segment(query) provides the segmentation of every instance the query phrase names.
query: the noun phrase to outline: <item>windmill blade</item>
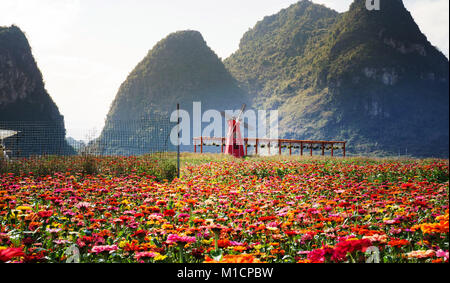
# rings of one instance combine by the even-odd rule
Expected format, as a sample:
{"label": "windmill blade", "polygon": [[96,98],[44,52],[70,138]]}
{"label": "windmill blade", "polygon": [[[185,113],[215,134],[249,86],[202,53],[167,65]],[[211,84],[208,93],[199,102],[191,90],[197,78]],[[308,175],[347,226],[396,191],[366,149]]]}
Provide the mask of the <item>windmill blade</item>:
{"label": "windmill blade", "polygon": [[[240,123],[240,119],[246,107],[246,104],[243,104],[241,108],[240,112],[238,116],[235,120],[235,121]],[[235,129],[237,124],[236,122],[233,127],[232,131],[233,133]]]}
{"label": "windmill blade", "polygon": [[234,120],[234,117],[231,116],[225,113],[225,111],[222,111],[220,112],[222,116],[223,117],[228,120]]}
{"label": "windmill blade", "polygon": [[245,110],[246,106],[246,104],[243,104],[239,114],[237,118],[237,120],[241,120],[240,119]]}

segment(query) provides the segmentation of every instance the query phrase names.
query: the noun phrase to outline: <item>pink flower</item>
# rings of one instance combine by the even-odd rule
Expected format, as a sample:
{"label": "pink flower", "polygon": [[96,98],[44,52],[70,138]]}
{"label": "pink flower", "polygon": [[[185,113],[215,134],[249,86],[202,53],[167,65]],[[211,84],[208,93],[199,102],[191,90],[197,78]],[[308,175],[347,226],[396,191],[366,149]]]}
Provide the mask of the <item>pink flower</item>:
{"label": "pink flower", "polygon": [[441,249],[436,252],[436,257],[442,257],[446,260],[450,259],[449,258],[449,251],[444,251]]}
{"label": "pink flower", "polygon": [[104,252],[110,252],[114,251],[118,249],[117,245],[104,245],[102,246],[94,246],[91,251],[92,253],[96,253],[96,254]]}
{"label": "pink flower", "polygon": [[426,258],[431,257],[435,255],[435,251],[431,250],[425,250],[427,251],[421,250],[416,250],[418,251],[413,251],[406,254],[407,257],[410,258]]}
{"label": "pink flower", "polygon": [[6,249],[0,250],[0,262],[6,262],[12,259],[12,258],[25,256],[25,255],[21,248],[8,248]]}
{"label": "pink flower", "polygon": [[402,231],[402,229],[399,229],[391,228],[390,233],[394,234],[395,235],[400,234]]}
{"label": "pink flower", "polygon": [[177,216],[180,218],[189,218],[190,216],[191,215],[186,213],[182,213]]}
{"label": "pink flower", "polygon": [[87,202],[80,202],[76,204],[75,207],[79,209],[87,209],[91,207],[92,205],[91,203]]}
{"label": "pink flower", "polygon": [[372,242],[386,243],[387,241],[387,235],[383,235],[375,234],[376,235],[368,236],[364,236],[363,239],[367,239],[371,241]]}
{"label": "pink flower", "polygon": [[321,263],[325,262],[326,259],[331,257],[333,255],[334,251],[332,248],[328,247],[322,247],[322,248],[314,250],[308,253],[307,258],[309,260],[310,260],[315,263]]}
{"label": "pink flower", "polygon": [[174,243],[191,243],[196,242],[196,238],[195,237],[185,236],[180,236],[176,234],[170,234],[167,239],[167,243],[171,244]]}

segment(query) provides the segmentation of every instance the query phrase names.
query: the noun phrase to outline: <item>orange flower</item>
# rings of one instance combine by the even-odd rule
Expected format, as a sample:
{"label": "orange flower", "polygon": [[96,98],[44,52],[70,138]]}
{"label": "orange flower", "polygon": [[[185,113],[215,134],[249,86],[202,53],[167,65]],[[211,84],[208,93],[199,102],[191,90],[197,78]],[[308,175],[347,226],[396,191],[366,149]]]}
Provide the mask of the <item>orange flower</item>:
{"label": "orange flower", "polygon": [[226,255],[219,261],[217,261],[213,259],[208,256],[206,256],[204,263],[261,263],[261,261],[260,261],[251,254],[242,254],[238,255]]}
{"label": "orange flower", "polygon": [[298,263],[312,263],[312,261],[307,259],[302,259],[298,261],[296,262]]}
{"label": "orange flower", "polygon": [[272,248],[271,253],[275,255],[276,254],[283,255],[285,254],[285,250],[281,249],[273,249]]}
{"label": "orange flower", "polygon": [[233,250],[237,252],[242,252],[246,250],[247,250],[247,248],[243,246],[235,246],[234,245]]}
{"label": "orange flower", "polygon": [[393,247],[399,247],[408,245],[411,243],[407,240],[403,239],[396,239],[389,241],[388,244],[389,245]]}
{"label": "orange flower", "polygon": [[436,219],[441,221],[438,223],[426,223],[415,225],[411,228],[412,231],[416,231],[420,229],[424,234],[441,233],[449,233],[449,215],[447,214],[442,216],[438,216]]}

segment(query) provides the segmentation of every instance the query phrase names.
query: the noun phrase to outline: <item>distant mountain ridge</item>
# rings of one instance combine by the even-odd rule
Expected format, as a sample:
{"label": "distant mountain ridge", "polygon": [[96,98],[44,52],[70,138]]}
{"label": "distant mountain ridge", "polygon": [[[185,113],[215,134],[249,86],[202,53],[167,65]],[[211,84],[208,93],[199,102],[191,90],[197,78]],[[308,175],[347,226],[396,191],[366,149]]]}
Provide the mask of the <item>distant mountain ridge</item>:
{"label": "distant mountain ridge", "polygon": [[[303,0],[275,14],[264,18],[243,35],[238,50],[223,61],[208,47],[200,32],[189,30],[172,33],[155,45],[122,83],[110,108],[103,131],[95,143],[96,148],[102,148],[104,154],[141,154],[151,149],[154,144],[168,143],[167,131],[169,116],[178,103],[192,115],[192,102],[201,102],[203,111],[210,109],[221,110],[239,109],[243,103],[254,109],[280,110],[280,138],[335,140],[347,140],[349,154],[383,156],[388,155],[407,154],[417,157],[448,157],[449,133],[449,63],[447,58],[428,41],[401,0],[381,1],[381,11],[368,11],[363,0],[354,0],[348,12],[340,13],[307,0]],[[55,137],[62,141],[65,134],[63,118],[46,91],[26,38],[17,27],[0,28],[0,120],[42,120],[58,124]]]}
{"label": "distant mountain ridge", "polygon": [[395,155],[399,152],[421,157],[430,156],[448,157],[448,90],[448,60],[443,54],[430,44],[400,0],[381,1],[381,11],[367,11],[364,0],[355,0],[347,12],[340,14],[323,6],[305,0],[264,19],[242,37],[239,50],[225,60],[225,65],[240,83],[252,96],[257,107],[281,110],[280,132],[282,136],[288,138],[345,140],[349,141],[349,152],[357,154]]}
{"label": "distant mountain ridge", "polygon": [[[134,69],[120,87],[108,113],[106,123],[99,140],[109,154],[134,154],[153,149],[150,138],[143,138],[151,132],[155,131],[154,127],[165,127],[169,116],[176,108],[177,103],[193,117],[192,112],[193,102],[201,102],[202,111],[210,109],[223,110],[238,110],[244,102],[249,104],[247,93],[238,87],[238,83],[231,75],[218,57],[207,45],[201,34],[196,31],[188,30],[172,33],[158,43],[149,51],[147,55]],[[123,132],[124,124],[127,120],[130,124],[127,134],[131,137],[118,137],[118,129]],[[156,136],[153,140],[153,144],[168,143],[167,138],[161,137],[157,141]],[[134,150],[128,145],[138,143],[142,144],[144,148]],[[161,119],[160,125],[155,121],[146,121],[146,119]],[[192,150],[192,146],[188,146],[185,150]],[[148,125],[144,123],[152,123],[156,125]]]}
{"label": "distant mountain ridge", "polygon": [[43,79],[31,52],[31,48],[23,32],[16,26],[0,27],[0,127],[20,131],[20,138],[14,142],[14,146],[22,155],[41,154],[70,154],[75,153],[65,140],[64,118],[60,113],[56,105],[45,89]]}

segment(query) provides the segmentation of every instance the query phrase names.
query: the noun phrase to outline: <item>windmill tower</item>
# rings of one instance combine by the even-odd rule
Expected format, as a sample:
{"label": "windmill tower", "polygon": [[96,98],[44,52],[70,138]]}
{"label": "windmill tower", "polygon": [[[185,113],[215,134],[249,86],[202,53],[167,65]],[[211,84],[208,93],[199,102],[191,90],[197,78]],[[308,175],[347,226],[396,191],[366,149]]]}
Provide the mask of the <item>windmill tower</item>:
{"label": "windmill tower", "polygon": [[[242,138],[240,127],[241,123],[241,118],[246,106],[244,103],[237,117],[231,117],[227,115],[222,110],[221,114],[227,119],[228,127],[226,139],[226,145],[225,154],[231,155],[239,158],[245,156],[244,151],[244,142]],[[244,122],[243,124],[245,128],[249,128],[248,124]]]}

